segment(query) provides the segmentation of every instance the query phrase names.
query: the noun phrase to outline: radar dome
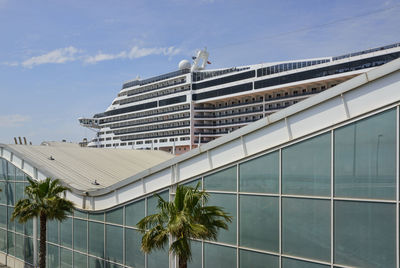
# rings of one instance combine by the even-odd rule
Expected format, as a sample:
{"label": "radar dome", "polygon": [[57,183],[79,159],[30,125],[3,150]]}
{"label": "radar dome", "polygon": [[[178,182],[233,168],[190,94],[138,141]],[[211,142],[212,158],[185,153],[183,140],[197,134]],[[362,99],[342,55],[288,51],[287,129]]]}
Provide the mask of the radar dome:
{"label": "radar dome", "polygon": [[180,70],[189,69],[191,68],[191,65],[189,61],[187,60],[182,60],[181,62],[180,60],[179,67]]}

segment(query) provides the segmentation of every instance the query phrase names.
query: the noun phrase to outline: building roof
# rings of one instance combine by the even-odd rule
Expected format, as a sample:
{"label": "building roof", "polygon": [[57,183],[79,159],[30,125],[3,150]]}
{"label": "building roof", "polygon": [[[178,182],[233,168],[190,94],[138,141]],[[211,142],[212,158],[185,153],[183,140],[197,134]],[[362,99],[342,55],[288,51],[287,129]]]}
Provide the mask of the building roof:
{"label": "building roof", "polygon": [[89,191],[109,186],[149,168],[174,157],[173,155],[162,151],[114,149],[92,148],[80,147],[72,143],[46,142],[39,146],[25,145],[0,145],[0,146],[10,150],[18,157],[35,167],[48,176],[61,179],[65,183],[77,190],[85,191]]}

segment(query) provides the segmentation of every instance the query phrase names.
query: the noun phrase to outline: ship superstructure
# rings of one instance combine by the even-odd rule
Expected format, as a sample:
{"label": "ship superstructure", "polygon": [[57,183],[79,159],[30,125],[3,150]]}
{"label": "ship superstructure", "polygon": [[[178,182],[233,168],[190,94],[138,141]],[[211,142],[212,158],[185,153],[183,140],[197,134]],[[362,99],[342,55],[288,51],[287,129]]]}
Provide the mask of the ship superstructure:
{"label": "ship superstructure", "polygon": [[208,53],[205,49],[198,52],[192,64],[186,60],[180,61],[179,70],[143,80],[137,79],[124,83],[121,90],[106,111],[95,115],[91,118],[79,118],[80,124],[96,130],[96,137],[89,143],[89,147],[163,150],[179,154],[240,128],[250,123],[298,102],[378,66],[400,57],[400,43],[390,45],[339,56],[268,63],[213,70],[205,70],[208,60]]}

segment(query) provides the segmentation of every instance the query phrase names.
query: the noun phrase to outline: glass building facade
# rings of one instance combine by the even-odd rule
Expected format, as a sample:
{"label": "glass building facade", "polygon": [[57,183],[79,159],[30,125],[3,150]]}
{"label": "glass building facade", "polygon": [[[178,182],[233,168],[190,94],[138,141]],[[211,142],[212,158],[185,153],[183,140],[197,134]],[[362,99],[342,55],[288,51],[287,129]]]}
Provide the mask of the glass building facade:
{"label": "glass building facade", "polygon": [[[233,218],[228,230],[220,230],[217,241],[192,241],[193,258],[188,267],[227,267],[314,268],[336,267],[395,268],[398,264],[399,240],[399,111],[394,107],[356,120],[280,147],[192,179],[185,184],[194,185],[199,181],[210,194],[209,204],[223,207]],[[145,256],[140,250],[141,235],[135,226],[140,219],[155,212],[157,199],[151,195],[105,211],[96,213],[77,211],[62,223],[54,221],[48,223],[48,251],[47,258],[49,267],[168,267],[173,265],[166,251],[157,251]],[[1,160],[0,186],[3,190],[0,197],[0,251],[30,263],[33,259],[32,223],[21,225],[9,220],[15,201],[23,197],[23,189],[26,184],[26,175],[5,160]],[[173,187],[160,190],[161,196],[172,199],[174,194]]]}

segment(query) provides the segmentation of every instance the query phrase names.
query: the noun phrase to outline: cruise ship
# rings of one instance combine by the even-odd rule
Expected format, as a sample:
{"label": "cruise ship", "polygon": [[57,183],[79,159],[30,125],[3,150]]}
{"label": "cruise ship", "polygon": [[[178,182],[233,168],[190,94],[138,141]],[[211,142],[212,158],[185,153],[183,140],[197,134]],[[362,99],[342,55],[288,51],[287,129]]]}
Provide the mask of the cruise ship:
{"label": "cruise ship", "polygon": [[105,112],[99,113],[90,118],[79,118],[80,125],[95,130],[95,137],[88,143],[88,147],[138,149],[143,150],[162,150],[176,154],[180,154],[240,128],[250,123],[305,99],[376,67],[400,57],[400,43],[389,45],[339,56],[275,62],[220,69],[207,69],[209,54],[206,49],[198,51],[192,63],[187,60],[182,60],[177,71],[141,80],[137,79],[125,82],[117,96]]}

